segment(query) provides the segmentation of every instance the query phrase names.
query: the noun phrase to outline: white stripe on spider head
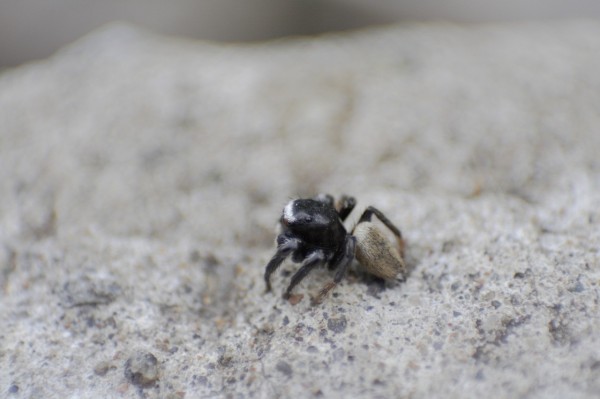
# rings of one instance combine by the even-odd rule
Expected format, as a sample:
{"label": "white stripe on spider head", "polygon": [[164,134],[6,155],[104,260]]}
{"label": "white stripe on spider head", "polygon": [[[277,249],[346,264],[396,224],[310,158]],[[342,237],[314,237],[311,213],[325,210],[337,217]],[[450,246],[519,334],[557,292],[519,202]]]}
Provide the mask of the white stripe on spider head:
{"label": "white stripe on spider head", "polygon": [[291,200],[285,207],[283,213],[284,219],[290,223],[295,221],[294,213],[293,212],[293,208],[294,200]]}

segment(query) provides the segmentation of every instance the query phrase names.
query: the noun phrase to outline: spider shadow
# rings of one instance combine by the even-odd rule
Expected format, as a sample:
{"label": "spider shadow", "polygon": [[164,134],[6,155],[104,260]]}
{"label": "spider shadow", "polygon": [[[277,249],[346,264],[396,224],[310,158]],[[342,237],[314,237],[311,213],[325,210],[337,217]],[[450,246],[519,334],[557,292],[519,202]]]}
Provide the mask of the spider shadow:
{"label": "spider shadow", "polygon": [[406,275],[404,280],[386,280],[366,272],[358,262],[354,262],[348,272],[347,279],[350,284],[360,283],[367,285],[367,294],[377,299],[381,299],[381,293],[389,289],[397,289],[406,283],[412,274],[418,263],[417,259],[409,254],[405,253],[403,258],[406,266]]}
{"label": "spider shadow", "polygon": [[[369,273],[364,269],[358,261],[354,260],[349,268],[345,278],[347,284],[363,284],[367,286],[367,294],[377,299],[382,299],[380,294],[389,289],[399,289],[411,276],[419,260],[410,254],[405,252],[403,257],[406,267],[406,275],[404,280],[386,280]],[[313,278],[320,280],[322,277],[326,279],[331,278],[332,269],[324,265],[313,273]],[[287,280],[294,274],[297,269],[297,263],[289,262],[295,266],[283,268],[279,271],[280,276]],[[331,297],[338,297],[340,293],[335,292],[331,293]],[[319,285],[321,281],[312,283]],[[314,275],[320,275],[318,278]]]}

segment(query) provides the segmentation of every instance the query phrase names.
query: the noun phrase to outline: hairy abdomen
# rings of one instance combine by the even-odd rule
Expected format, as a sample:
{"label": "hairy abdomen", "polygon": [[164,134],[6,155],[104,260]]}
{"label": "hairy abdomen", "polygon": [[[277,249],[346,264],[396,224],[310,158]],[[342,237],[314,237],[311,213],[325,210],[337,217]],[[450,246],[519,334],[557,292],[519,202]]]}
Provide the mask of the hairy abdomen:
{"label": "hairy abdomen", "polygon": [[383,233],[372,222],[364,222],[358,224],[355,228],[353,234],[356,238],[357,242],[356,251],[356,258],[366,270],[368,272],[378,277],[385,279],[393,279],[404,280],[406,273],[406,269],[405,264],[399,252],[391,243]]}

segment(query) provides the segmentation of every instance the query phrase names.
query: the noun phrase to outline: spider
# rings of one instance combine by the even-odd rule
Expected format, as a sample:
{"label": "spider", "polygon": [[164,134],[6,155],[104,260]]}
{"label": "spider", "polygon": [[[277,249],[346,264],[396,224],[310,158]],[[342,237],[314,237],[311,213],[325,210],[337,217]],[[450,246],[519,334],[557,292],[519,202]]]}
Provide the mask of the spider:
{"label": "spider", "polygon": [[[331,195],[321,194],[311,199],[297,199],[290,201],[284,208],[280,219],[281,233],[276,237],[277,250],[267,265],[264,276],[267,292],[271,290],[270,276],[289,255],[296,264],[301,262],[301,266],[293,276],[283,298],[290,299],[291,293],[295,286],[317,266],[326,264],[330,270],[337,269],[333,280],[325,285],[314,300],[312,304],[319,304],[326,296],[342,279],[346,273],[349,265],[355,257],[367,272],[382,279],[404,281],[407,272],[403,257],[404,242],[400,230],[379,210],[371,206],[364,211],[350,234],[342,224],[357,204],[355,198],[343,195],[336,205]],[[374,214],[395,236],[399,245],[399,250],[395,248],[375,224],[371,221]]]}

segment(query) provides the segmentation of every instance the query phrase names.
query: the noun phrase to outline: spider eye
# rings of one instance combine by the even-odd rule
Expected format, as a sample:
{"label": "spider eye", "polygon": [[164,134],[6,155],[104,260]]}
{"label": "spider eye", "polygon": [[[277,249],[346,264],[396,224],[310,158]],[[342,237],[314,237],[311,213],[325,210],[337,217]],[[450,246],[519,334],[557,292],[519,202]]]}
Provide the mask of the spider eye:
{"label": "spider eye", "polygon": [[301,218],[300,217],[300,222],[306,224],[314,222],[312,217],[307,215]]}
{"label": "spider eye", "polygon": [[295,214],[294,216],[295,218],[295,222],[299,224],[308,224],[313,222],[314,218],[310,215],[303,212]]}

